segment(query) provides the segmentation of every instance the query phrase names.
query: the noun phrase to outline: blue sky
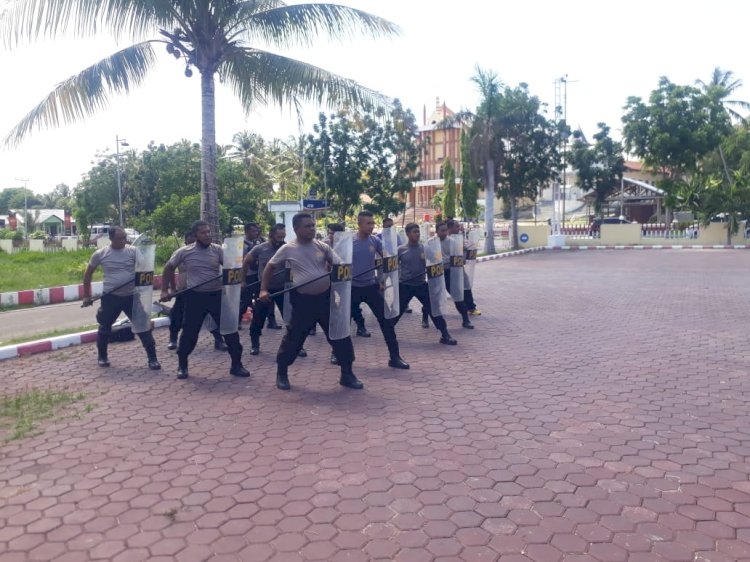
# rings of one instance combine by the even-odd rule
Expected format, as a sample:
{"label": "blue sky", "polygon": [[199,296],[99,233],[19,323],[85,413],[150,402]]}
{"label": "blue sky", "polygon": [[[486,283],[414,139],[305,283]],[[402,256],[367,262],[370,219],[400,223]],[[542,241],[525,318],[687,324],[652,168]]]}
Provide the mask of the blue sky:
{"label": "blue sky", "polygon": [[[715,65],[732,71],[750,85],[750,61],[747,57],[744,26],[750,11],[744,3],[681,1],[557,1],[491,2],[480,0],[446,3],[423,0],[352,0],[344,3],[385,17],[402,26],[400,38],[322,43],[314,48],[283,53],[329,69],[403,101],[421,119],[424,106],[429,114],[437,96],[453,109],[475,108],[478,97],[470,79],[476,65],[493,70],[509,85],[527,82],[532,93],[553,106],[555,79],[568,74],[567,119],[590,135],[599,121],[605,121],[618,137],[623,105],[629,95],[648,96],[662,74],[679,83],[691,83],[698,78],[708,79]],[[131,147],[141,150],[151,141],[170,143],[183,139],[200,140],[200,106],[199,77],[184,78],[182,66],[165,53],[146,86],[126,96],[114,97],[109,107],[88,121],[54,130],[37,131],[17,148],[0,150],[0,189],[20,185],[14,178],[28,178],[29,189],[45,193],[61,182],[74,186],[95,161],[97,152],[114,152],[115,135],[126,138]],[[4,82],[0,92],[0,136],[4,136],[54,85],[117,48],[112,37],[83,40],[66,39],[0,51]],[[246,117],[229,91],[220,86],[217,90],[217,141],[225,145],[237,131],[248,130],[270,137],[285,137],[298,132],[296,117],[285,108],[259,107]],[[320,107],[308,107],[305,112],[305,131],[309,130]],[[738,99],[750,99],[747,86],[737,93]]]}

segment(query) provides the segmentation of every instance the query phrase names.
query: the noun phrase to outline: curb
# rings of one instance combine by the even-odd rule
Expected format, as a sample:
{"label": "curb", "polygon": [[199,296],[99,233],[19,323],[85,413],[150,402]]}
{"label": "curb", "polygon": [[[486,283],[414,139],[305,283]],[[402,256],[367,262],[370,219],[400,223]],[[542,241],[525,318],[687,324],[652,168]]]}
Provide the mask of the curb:
{"label": "curb", "polygon": [[[61,349],[71,346],[95,342],[97,338],[97,330],[89,331],[53,337],[46,339],[38,340],[0,347],[0,360],[9,359],[22,356]],[[168,327],[170,320],[166,317],[160,317],[152,320],[152,328]]]}
{"label": "curb", "polygon": [[[64,286],[7,292],[0,293],[0,306],[33,305],[55,304],[70,301],[83,300],[83,284],[76,284]],[[101,296],[103,283],[102,281],[97,281],[91,283],[92,297],[97,297]],[[154,285],[155,289],[161,289],[161,275],[154,275]]]}

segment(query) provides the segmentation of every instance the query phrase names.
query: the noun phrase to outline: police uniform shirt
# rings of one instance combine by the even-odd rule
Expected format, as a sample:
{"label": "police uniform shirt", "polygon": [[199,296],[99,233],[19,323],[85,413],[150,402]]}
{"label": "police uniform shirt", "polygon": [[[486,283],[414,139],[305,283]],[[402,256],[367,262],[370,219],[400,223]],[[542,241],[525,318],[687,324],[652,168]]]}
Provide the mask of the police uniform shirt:
{"label": "police uniform shirt", "polygon": [[[267,264],[276,253],[278,249],[269,241],[253,247],[250,253],[254,260],[255,268],[259,275],[262,275]],[[272,292],[283,289],[283,275],[274,275],[274,276],[268,289]]]}
{"label": "police uniform shirt", "polygon": [[[265,238],[259,236],[253,240],[243,239],[243,257],[247,255],[254,248],[266,242]],[[255,275],[258,274],[257,264],[248,267],[247,272],[247,276]]]}
{"label": "police uniform shirt", "polygon": [[132,246],[126,246],[121,249],[114,249],[109,245],[94,252],[88,265],[95,268],[101,265],[104,271],[103,292],[119,296],[128,296],[133,294],[134,287],[136,256],[137,249]]}
{"label": "police uniform shirt", "polygon": [[375,267],[375,259],[383,254],[383,249],[382,241],[374,236],[369,236],[365,239],[361,239],[356,235],[353,242],[352,286],[357,287],[367,287],[377,283],[376,273],[374,270],[362,275],[363,272],[370,270]]}
{"label": "police uniform shirt", "polygon": [[424,283],[425,265],[425,257],[423,245],[421,243],[416,245],[405,244],[398,247],[400,283],[413,286],[418,286]]}
{"label": "police uniform shirt", "polygon": [[[279,267],[285,267],[285,262],[289,262],[291,266],[294,285],[298,285],[324,275],[328,272],[327,262],[333,262],[333,251],[331,247],[317,240],[302,244],[296,239],[280,247],[268,263],[274,266],[277,272]],[[298,294],[317,295],[326,292],[330,286],[330,277],[326,274],[324,277],[297,289]]]}
{"label": "police uniform shirt", "polygon": [[197,292],[207,292],[218,291],[222,290],[221,267],[223,260],[223,250],[221,246],[212,243],[208,247],[204,247],[196,242],[182,247],[175,251],[167,264],[178,268],[187,275],[187,289],[195,287]]}

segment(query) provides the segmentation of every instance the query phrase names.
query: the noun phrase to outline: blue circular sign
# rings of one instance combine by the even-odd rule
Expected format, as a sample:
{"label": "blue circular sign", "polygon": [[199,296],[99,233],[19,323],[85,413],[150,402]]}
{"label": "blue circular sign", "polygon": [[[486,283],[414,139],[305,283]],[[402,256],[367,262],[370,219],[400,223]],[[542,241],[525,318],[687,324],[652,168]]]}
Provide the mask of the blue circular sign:
{"label": "blue circular sign", "polygon": [[527,233],[522,233],[520,236],[520,242],[525,243],[526,243],[529,241],[529,237]]}

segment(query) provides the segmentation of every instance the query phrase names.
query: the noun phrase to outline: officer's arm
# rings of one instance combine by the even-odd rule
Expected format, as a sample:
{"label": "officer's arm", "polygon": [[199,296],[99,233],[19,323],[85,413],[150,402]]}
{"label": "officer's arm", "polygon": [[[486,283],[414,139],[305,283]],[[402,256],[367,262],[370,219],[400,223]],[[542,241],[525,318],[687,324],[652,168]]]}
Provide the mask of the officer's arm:
{"label": "officer's arm", "polygon": [[167,263],[164,268],[162,276],[162,287],[161,292],[160,301],[164,302],[170,300],[172,297],[169,292],[170,287],[175,287],[175,267],[169,263]]}
{"label": "officer's arm", "polygon": [[249,268],[255,261],[255,259],[251,252],[248,252],[243,260],[242,267],[242,278],[241,283],[242,289],[246,289],[246,282],[247,272]]}
{"label": "officer's arm", "polygon": [[83,306],[91,306],[93,302],[91,295],[91,283],[93,275],[96,269],[96,267],[89,264],[84,274],[83,281]]}
{"label": "officer's arm", "polygon": [[271,283],[274,272],[276,267],[273,263],[269,262],[264,269],[262,276],[261,283],[261,287],[259,293],[259,299],[265,301],[269,300],[269,295],[268,288]]}

